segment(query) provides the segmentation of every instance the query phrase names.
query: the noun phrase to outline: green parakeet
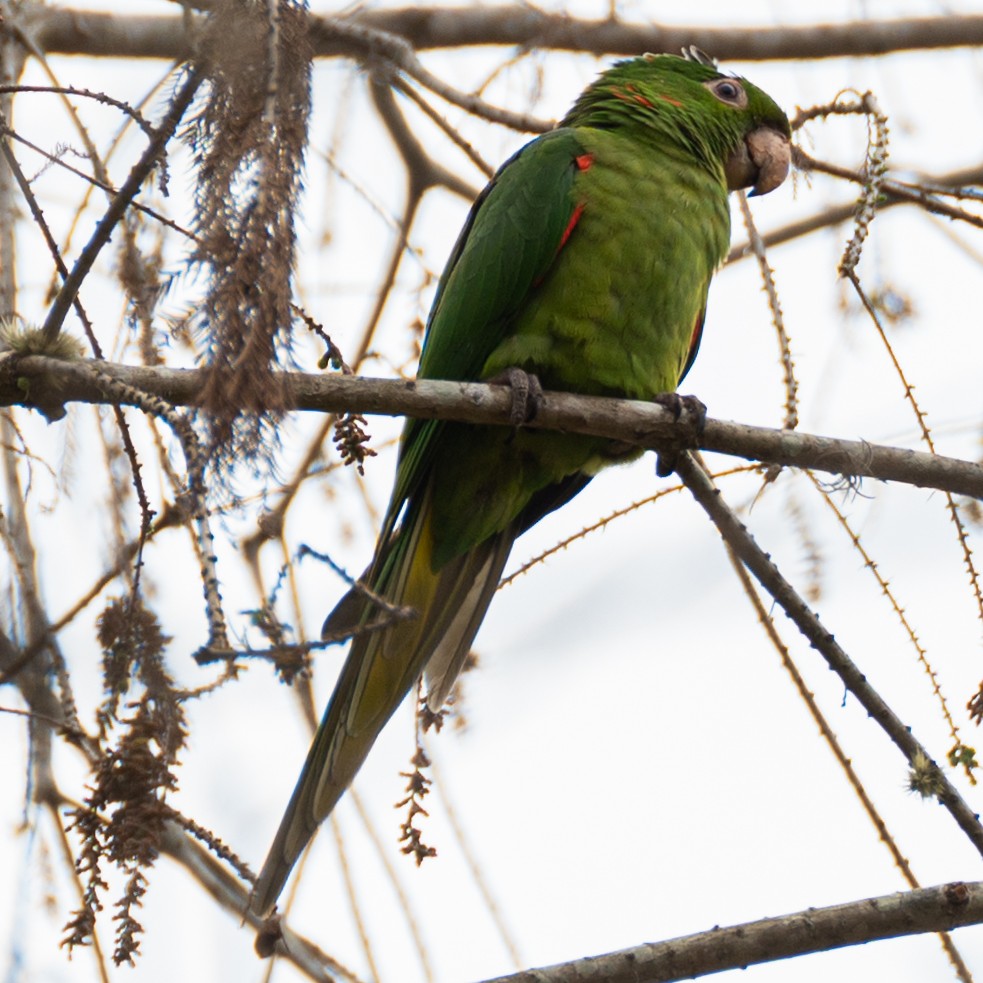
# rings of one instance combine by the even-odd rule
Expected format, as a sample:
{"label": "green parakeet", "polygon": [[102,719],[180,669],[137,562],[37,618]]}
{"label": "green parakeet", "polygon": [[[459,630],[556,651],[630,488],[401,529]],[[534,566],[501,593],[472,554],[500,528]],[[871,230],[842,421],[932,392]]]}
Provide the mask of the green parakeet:
{"label": "green parakeet", "polygon": [[[730,233],[729,191],[743,187],[764,194],[781,184],[788,172],[790,127],[786,116],[771,98],[744,79],[723,74],[705,56],[693,51],[687,58],[653,54],[618,62],[585,90],[556,129],[531,141],[504,164],[473,206],[439,283],[422,350],[418,377],[454,380],[503,380],[519,369],[537,378],[544,389],[646,400],[674,390],[697,355],[711,277],[726,255]],[[414,609],[416,617],[356,636],[251,899],[251,908],[261,916],[271,911],[296,859],[352,780],[387,720],[425,673],[430,708],[442,706],[478,631],[516,537],[578,493],[604,466],[638,454],[599,438],[532,429],[478,426],[412,419],[405,424],[392,496],[364,583],[389,603]],[[327,618],[325,633],[384,619],[385,612],[356,586]]]}

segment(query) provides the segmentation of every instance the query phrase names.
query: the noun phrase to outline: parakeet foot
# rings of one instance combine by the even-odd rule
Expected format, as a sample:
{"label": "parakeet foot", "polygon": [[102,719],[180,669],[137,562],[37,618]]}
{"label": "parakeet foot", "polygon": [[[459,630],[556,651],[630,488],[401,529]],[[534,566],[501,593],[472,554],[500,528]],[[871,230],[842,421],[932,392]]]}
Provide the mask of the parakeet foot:
{"label": "parakeet foot", "polygon": [[677,393],[656,394],[651,400],[671,412],[681,424],[680,432],[672,446],[660,451],[657,455],[656,474],[660,477],[666,477],[675,470],[676,459],[682,450],[696,448],[697,439],[702,433],[706,422],[707,408],[697,397],[692,395],[682,396]]}
{"label": "parakeet foot", "polygon": [[512,426],[518,427],[535,419],[543,400],[543,390],[538,377],[517,367],[510,367],[493,377],[487,380],[488,384],[508,386],[511,393],[510,422]]}

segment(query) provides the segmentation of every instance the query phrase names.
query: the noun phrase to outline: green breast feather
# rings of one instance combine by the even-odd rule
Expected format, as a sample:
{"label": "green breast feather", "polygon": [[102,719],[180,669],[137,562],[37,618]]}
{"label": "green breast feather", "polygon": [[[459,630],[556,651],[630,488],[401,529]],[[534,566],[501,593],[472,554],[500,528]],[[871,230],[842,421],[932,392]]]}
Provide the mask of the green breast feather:
{"label": "green breast feather", "polygon": [[[557,129],[530,142],[505,164],[476,202],[449,259],[430,315],[419,368],[420,378],[488,381],[515,367],[536,375],[544,388],[645,399],[675,388],[696,355],[711,278],[730,242],[728,191],[745,187],[764,194],[781,184],[789,166],[789,123],[777,104],[747,81],[722,74],[703,55],[690,58],[646,56],[617,63],[583,92]],[[632,454],[601,439],[553,432],[409,420],[405,426],[394,488],[372,561],[362,578],[372,594],[353,588],[328,617],[323,631],[356,634],[251,900],[254,912],[269,914],[299,854],[349,785],[389,717],[425,673],[430,708],[439,710],[464,663],[518,534],[578,493],[602,466]],[[389,616],[371,597],[414,611],[415,616],[370,632],[357,629]]]}

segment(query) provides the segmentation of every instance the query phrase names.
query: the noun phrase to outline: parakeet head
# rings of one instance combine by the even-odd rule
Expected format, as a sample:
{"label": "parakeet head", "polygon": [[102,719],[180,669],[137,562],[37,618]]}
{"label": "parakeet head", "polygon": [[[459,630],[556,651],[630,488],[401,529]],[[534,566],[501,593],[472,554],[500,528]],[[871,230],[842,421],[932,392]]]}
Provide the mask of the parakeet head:
{"label": "parakeet head", "polygon": [[648,54],[616,63],[583,92],[560,125],[624,130],[628,136],[668,147],[675,145],[721,176],[729,190],[752,188],[751,194],[765,194],[782,184],[790,168],[790,125],[784,112],[769,96],[744,78],[723,74],[710,59],[693,49],[686,57]]}

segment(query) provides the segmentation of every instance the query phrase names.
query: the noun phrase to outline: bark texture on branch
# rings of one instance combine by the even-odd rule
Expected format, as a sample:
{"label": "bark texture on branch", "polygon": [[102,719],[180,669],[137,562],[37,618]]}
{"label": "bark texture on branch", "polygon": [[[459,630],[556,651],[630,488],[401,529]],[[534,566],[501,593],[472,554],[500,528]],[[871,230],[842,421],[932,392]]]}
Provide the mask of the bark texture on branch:
{"label": "bark texture on branch", "polygon": [[[843,477],[903,482],[983,499],[983,466],[968,461],[907,449],[709,419],[694,445],[701,449],[774,464],[812,469]],[[285,373],[280,381],[288,409],[327,413],[343,412],[444,419],[483,424],[509,424],[511,396],[505,387],[432,380],[385,380],[351,376]],[[66,402],[110,403],[99,383],[99,372],[179,406],[195,406],[205,381],[201,370],[130,366],[100,361],[67,362],[34,355],[24,356],[0,355],[0,405],[35,406],[51,419],[61,418]],[[663,407],[651,403],[548,392],[532,426],[607,437],[649,449],[668,449],[675,443],[694,444],[692,434]]]}
{"label": "bark texture on branch", "polygon": [[[983,45],[983,16],[946,16],[832,24],[739,28],[713,28],[624,23],[616,20],[585,20],[517,5],[484,8],[412,7],[390,10],[363,10],[344,18],[312,17],[312,40],[317,58],[359,53],[358,46],[346,45],[331,24],[359,26],[400,36],[418,50],[480,45],[497,45],[623,55],[654,51],[676,51],[692,43],[723,60],[753,61],[867,56],[909,50]],[[49,53],[182,60],[190,56],[192,39],[184,16],[149,16],[98,13],[30,4],[22,15],[38,45]]]}
{"label": "bark texture on branch", "polygon": [[983,883],[953,883],[815,909],[640,946],[613,953],[496,978],[484,983],[639,983],[666,983],[780,959],[878,940],[914,934],[943,931],[983,921]]}

